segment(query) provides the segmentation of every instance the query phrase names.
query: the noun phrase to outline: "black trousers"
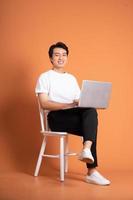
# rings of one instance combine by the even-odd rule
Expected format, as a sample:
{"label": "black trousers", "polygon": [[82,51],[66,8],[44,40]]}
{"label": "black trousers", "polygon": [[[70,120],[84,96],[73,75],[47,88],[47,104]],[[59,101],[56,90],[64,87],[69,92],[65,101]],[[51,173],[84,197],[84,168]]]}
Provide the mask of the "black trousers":
{"label": "black trousers", "polygon": [[97,130],[98,122],[97,113],[96,109],[92,108],[81,108],[75,107],[77,108],[64,109],[66,110],[51,111],[48,115],[48,122],[51,130],[54,131],[60,131],[69,132],[67,133],[78,135],[83,137],[83,143],[88,140],[92,141],[91,151],[94,158],[94,163],[90,164],[87,163],[87,168],[93,168],[97,166],[97,154],[96,150],[97,134]]}

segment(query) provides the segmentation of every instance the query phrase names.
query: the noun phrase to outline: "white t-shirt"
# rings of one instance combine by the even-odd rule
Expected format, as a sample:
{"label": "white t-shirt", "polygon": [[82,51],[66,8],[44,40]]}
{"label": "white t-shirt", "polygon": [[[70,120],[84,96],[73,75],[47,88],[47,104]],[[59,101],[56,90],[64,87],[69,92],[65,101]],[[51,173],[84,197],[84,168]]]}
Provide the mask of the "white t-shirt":
{"label": "white t-shirt", "polygon": [[74,76],[68,73],[59,73],[53,70],[49,70],[49,71],[42,73],[39,78],[36,85],[35,91],[37,94],[40,93],[44,93],[48,94],[49,100],[61,103],[72,103],[74,100],[79,99],[80,95],[80,89],[76,79]]}

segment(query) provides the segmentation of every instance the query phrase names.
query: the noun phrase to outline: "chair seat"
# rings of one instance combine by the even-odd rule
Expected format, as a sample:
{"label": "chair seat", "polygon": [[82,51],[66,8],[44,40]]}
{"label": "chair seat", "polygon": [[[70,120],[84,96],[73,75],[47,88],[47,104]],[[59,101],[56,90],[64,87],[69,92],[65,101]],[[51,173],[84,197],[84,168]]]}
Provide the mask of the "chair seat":
{"label": "chair seat", "polygon": [[58,136],[65,136],[69,134],[67,132],[63,132],[49,131],[42,131],[40,132],[44,135],[51,136],[55,136],[53,135]]}

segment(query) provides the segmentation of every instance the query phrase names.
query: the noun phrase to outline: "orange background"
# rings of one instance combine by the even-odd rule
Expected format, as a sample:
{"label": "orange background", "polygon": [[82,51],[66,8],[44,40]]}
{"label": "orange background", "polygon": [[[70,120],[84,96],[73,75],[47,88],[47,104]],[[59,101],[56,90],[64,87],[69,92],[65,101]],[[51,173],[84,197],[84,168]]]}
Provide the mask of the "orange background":
{"label": "orange background", "polygon": [[[133,169],[133,158],[132,154],[133,138],[132,130],[133,108],[133,99],[132,90],[133,80],[132,76],[133,72],[133,61],[132,57],[133,51],[133,0],[114,0],[110,1],[106,0],[75,0],[71,1],[59,0],[37,0],[39,1],[31,0],[20,1],[14,0],[6,0],[0,2],[1,27],[0,36],[1,43],[0,58],[0,65],[1,69],[0,78],[0,89],[1,93],[0,102],[0,148],[1,146],[0,156],[1,162],[0,167],[0,171],[21,170],[33,173],[40,147],[42,138],[39,132],[40,128],[38,109],[34,91],[35,86],[38,76],[44,71],[50,69],[51,65],[47,53],[49,47],[53,42],[62,41],[68,45],[70,50],[69,61],[66,69],[77,77],[80,86],[83,79],[87,79],[105,81],[110,81],[114,84],[109,108],[106,110],[99,110],[98,153],[100,169],[117,170],[129,170]],[[74,136],[70,136],[70,146],[74,149],[80,151],[81,146],[81,140]],[[73,158],[70,163],[71,170],[75,170],[75,164],[77,171],[86,170],[84,165]],[[47,160],[49,164],[56,166],[58,162]],[[50,143],[52,147],[57,142],[53,139]]]}

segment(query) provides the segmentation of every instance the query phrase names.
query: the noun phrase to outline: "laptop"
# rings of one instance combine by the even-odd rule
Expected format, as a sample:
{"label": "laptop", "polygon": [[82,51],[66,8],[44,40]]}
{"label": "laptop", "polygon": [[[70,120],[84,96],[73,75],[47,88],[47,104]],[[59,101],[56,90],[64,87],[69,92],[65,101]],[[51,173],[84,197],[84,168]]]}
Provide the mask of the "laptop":
{"label": "laptop", "polygon": [[110,82],[105,82],[95,81],[87,80],[83,80],[82,85],[81,92],[80,96],[79,103],[78,107],[88,107],[104,109],[108,107],[109,105],[110,95],[111,97],[112,83]]}

